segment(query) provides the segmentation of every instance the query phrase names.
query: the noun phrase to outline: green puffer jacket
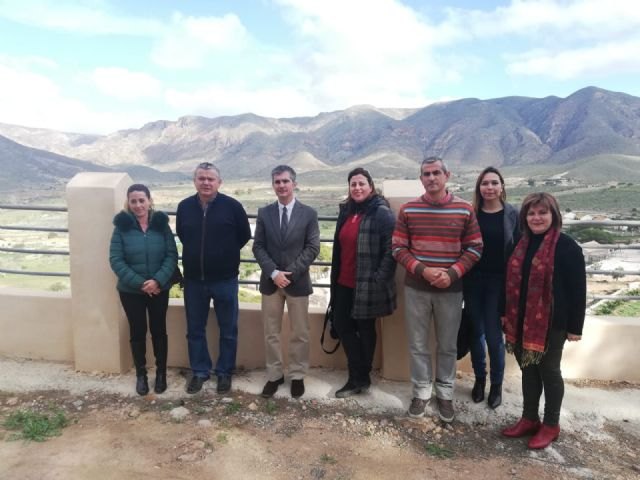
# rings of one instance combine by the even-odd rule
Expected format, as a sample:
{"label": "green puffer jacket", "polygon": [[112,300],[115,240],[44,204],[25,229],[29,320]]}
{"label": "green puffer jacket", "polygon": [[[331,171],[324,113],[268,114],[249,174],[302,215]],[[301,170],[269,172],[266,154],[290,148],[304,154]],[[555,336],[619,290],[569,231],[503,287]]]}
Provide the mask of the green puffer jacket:
{"label": "green puffer jacket", "polygon": [[177,265],[178,255],[175,240],[169,224],[168,214],[158,211],[151,211],[147,233],[143,232],[134,216],[130,212],[122,211],[114,217],[113,223],[115,227],[111,239],[109,260],[112,269],[118,277],[117,289],[123,292],[144,294],[141,290],[143,283],[149,279],[155,279],[160,285],[163,290],[170,288],[169,281]]}

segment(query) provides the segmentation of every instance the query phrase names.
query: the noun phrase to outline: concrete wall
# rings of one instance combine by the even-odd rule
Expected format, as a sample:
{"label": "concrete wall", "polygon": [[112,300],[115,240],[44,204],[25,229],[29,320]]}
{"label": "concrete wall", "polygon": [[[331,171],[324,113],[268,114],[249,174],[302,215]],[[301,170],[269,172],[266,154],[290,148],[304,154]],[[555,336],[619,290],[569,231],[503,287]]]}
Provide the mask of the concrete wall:
{"label": "concrete wall", "polygon": [[[237,365],[239,369],[247,369],[264,368],[265,362],[263,327],[260,308],[258,304],[241,303],[240,307],[238,352],[237,357]],[[186,336],[186,323],[182,299],[171,299],[167,319],[167,328],[169,339],[169,349],[168,362],[170,366],[179,367],[189,367]],[[341,348],[333,355],[326,354],[322,351],[319,341],[324,320],[324,312],[313,308],[310,312],[311,336],[310,366],[317,367],[346,368],[346,358]],[[215,315],[211,308],[208,322],[207,335],[210,352],[215,363],[218,352],[218,332]],[[283,332],[282,337],[286,359],[289,323],[288,317],[285,312],[282,328]],[[333,340],[326,338],[325,343],[327,347],[335,344]],[[152,352],[150,339],[148,345],[148,351]],[[379,353],[376,359],[378,367],[380,363]]]}
{"label": "concrete wall", "polygon": [[28,358],[70,362],[74,362],[73,335],[73,328],[71,320],[71,297],[69,293],[57,293],[11,288],[0,288],[0,354]]}
{"label": "concrete wall", "polygon": [[[109,241],[112,231],[111,218],[123,206],[126,189],[132,182],[126,174],[108,174],[82,173],[73,178],[67,189],[70,237],[72,294],[0,288],[0,354],[28,358],[74,362],[76,369],[88,371],[122,372],[130,369],[132,364],[128,341],[128,326],[115,289],[115,277],[108,264]],[[640,381],[640,359],[635,353],[640,341],[640,318],[587,317],[582,342],[566,344],[562,370],[567,378]],[[397,275],[399,307],[393,315],[380,319],[377,324],[379,343],[374,363],[386,379],[408,380],[408,355],[403,304],[404,270],[398,267]],[[241,303],[237,367],[249,369],[264,367],[264,346],[260,305]],[[167,319],[169,342],[169,366],[188,367],[185,318],[182,299],[171,299]],[[341,348],[333,355],[324,354],[319,343],[324,317],[324,311],[311,309],[311,365],[344,369],[347,363]],[[383,190],[396,211],[403,202],[416,197],[423,192],[420,181],[410,182],[386,181]],[[212,357],[217,357],[217,328],[214,313],[211,309],[207,334]],[[512,356],[507,355],[507,372],[517,372],[518,368]],[[468,356],[459,363],[460,370],[471,371]],[[287,341],[288,317],[283,320],[283,344]],[[149,341],[148,364],[153,365],[152,349]]]}
{"label": "concrete wall", "polygon": [[108,261],[110,240],[113,229],[112,221],[114,214],[121,210],[126,198],[126,190],[133,182],[127,174],[113,173],[79,173],[69,182],[66,189],[68,213],[71,283],[71,315],[73,326],[73,337],[75,366],[79,370],[92,371],[121,372],[129,369],[132,363],[128,342],[129,334],[127,321],[119,305],[119,298],[115,288],[116,280]]}

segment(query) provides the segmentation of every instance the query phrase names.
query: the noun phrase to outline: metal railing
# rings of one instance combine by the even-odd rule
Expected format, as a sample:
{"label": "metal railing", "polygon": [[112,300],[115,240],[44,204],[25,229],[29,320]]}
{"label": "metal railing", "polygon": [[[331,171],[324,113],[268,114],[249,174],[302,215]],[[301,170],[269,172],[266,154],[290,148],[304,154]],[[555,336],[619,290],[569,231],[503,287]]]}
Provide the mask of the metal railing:
{"label": "metal railing", "polygon": [[[61,255],[70,256],[69,250],[52,250],[32,249],[5,247],[0,247],[0,252],[29,254],[50,255]],[[0,230],[27,231],[41,232],[68,233],[68,229],[64,228],[56,228],[37,226],[28,226],[0,225]],[[50,272],[8,269],[0,268],[0,273],[21,275],[40,276],[70,277],[70,273],[66,272]],[[0,204],[0,209],[17,210],[44,211],[67,212],[67,207],[56,207],[37,205],[25,206]],[[238,284],[259,286],[259,280],[254,280],[240,279]],[[312,264],[312,266],[321,267],[330,267],[332,262],[316,260]],[[323,221],[336,222],[337,216],[319,216],[318,220]],[[240,262],[247,264],[257,264],[256,258],[241,258]],[[331,286],[327,283],[314,283],[312,285],[319,288],[328,288]],[[320,238],[320,243],[333,243],[333,238]],[[257,218],[257,214],[247,214],[248,218],[254,220]],[[169,216],[176,216],[176,211],[165,211]],[[179,261],[183,259],[180,256]]]}
{"label": "metal railing", "polygon": [[[69,233],[67,228],[37,226],[28,226],[0,225],[0,230],[25,231],[57,233]],[[10,205],[0,204],[0,209],[31,211],[62,212],[67,213],[67,207],[35,205],[26,206],[20,205]],[[48,255],[62,255],[69,256],[69,250],[47,250],[18,248],[0,247],[0,252]],[[70,277],[69,272],[45,272],[39,271],[17,270],[0,268],[0,273],[23,275],[63,277]]]}
{"label": "metal railing", "polygon": [[[640,221],[598,220],[563,220],[564,226],[579,226],[614,227],[620,226],[631,227],[640,227]],[[0,252],[26,254],[49,255],[58,255],[69,256],[69,250],[48,250],[4,247],[0,247]],[[68,229],[64,228],[37,226],[0,225],[0,230],[29,231],[41,232],[68,233]],[[67,207],[34,205],[29,206],[0,204],[0,209],[57,212],[67,212]],[[8,269],[0,268],[0,273],[22,275],[67,277],[71,275],[67,272],[50,272]],[[587,275],[630,276],[640,276],[640,270],[607,270],[587,268]],[[603,244],[583,246],[583,248],[602,250],[640,250],[640,243],[636,244]],[[640,300],[640,296],[589,295],[590,300]],[[337,216],[319,216],[318,221],[333,222],[337,220]],[[314,261],[312,266],[321,267],[331,266],[331,262],[325,261]],[[239,280],[239,284],[250,285],[259,285],[259,280]],[[256,264],[257,260],[253,258],[242,258],[240,263]],[[331,285],[326,283],[313,283],[314,287],[327,288]],[[333,243],[333,238],[321,238],[320,243]],[[249,218],[255,220],[258,216],[255,214],[248,214]],[[176,216],[176,211],[166,211],[171,216]]]}

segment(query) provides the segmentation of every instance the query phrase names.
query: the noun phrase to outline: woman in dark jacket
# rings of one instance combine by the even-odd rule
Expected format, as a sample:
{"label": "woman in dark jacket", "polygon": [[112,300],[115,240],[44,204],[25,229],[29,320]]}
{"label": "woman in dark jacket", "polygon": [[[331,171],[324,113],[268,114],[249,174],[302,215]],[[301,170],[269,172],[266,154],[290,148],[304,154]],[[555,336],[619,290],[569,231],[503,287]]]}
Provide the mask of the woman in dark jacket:
{"label": "woman in dark jacket", "polygon": [[395,217],[384,197],[376,193],[373,180],[368,171],[362,168],[357,168],[348,173],[349,196],[341,205],[333,245],[331,280],[331,301],[334,314],[334,325],[347,356],[349,377],[346,384],[336,392],[336,397],[341,398],[368,391],[371,383],[370,375],[376,344],[376,318],[391,314],[396,307],[395,262],[391,254],[391,238],[395,223]]}
{"label": "woman in dark jacket", "polygon": [[140,183],[129,186],[125,209],[115,216],[113,222],[115,227],[112,235],[110,247],[110,265],[118,278],[117,289],[130,326],[130,344],[137,375],[136,390],[139,395],[146,395],[149,391],[146,367],[146,349],[147,311],[156,363],[156,376],[154,388],[155,393],[163,393],[167,387],[166,378],[167,354],[166,316],[171,278],[177,267],[178,256],[175,242],[166,213],[154,210],[149,189]]}
{"label": "woman in dark jacket", "polygon": [[[549,193],[535,193],[524,198],[520,213],[520,221],[523,226],[523,234],[508,262],[506,276],[506,304],[503,321],[508,353],[514,353],[522,372],[523,408],[522,418],[515,424],[502,430],[502,434],[508,437],[519,437],[534,434],[527,446],[532,449],[542,449],[558,438],[560,432],[559,419],[564,387],[560,366],[565,340],[577,342],[581,339],[586,307],[586,275],[584,257],[580,246],[567,235],[561,233],[562,220],[557,200]],[[543,391],[545,396],[544,416],[541,424],[538,411],[540,398]]]}
{"label": "woman in dark jacket", "polygon": [[506,201],[506,191],[503,177],[495,167],[487,167],[480,174],[476,183],[473,204],[483,238],[483,253],[480,260],[464,279],[465,310],[471,316],[472,332],[470,349],[475,381],[472,391],[472,400],[477,403],[481,402],[485,397],[486,376],[485,343],[490,357],[490,390],[487,404],[493,409],[498,407],[502,400],[502,386],[505,364],[505,351],[499,305],[504,287],[505,264],[519,236],[518,210]]}

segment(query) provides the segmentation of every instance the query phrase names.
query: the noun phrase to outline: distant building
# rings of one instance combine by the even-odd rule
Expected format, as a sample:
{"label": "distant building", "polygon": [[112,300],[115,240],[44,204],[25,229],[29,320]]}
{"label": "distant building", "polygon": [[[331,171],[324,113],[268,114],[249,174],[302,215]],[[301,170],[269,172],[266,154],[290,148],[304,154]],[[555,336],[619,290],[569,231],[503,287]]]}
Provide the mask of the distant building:
{"label": "distant building", "polygon": [[603,260],[609,257],[613,250],[606,248],[602,248],[598,242],[594,241],[590,241],[582,244],[583,251],[585,258],[586,264],[592,264]]}

